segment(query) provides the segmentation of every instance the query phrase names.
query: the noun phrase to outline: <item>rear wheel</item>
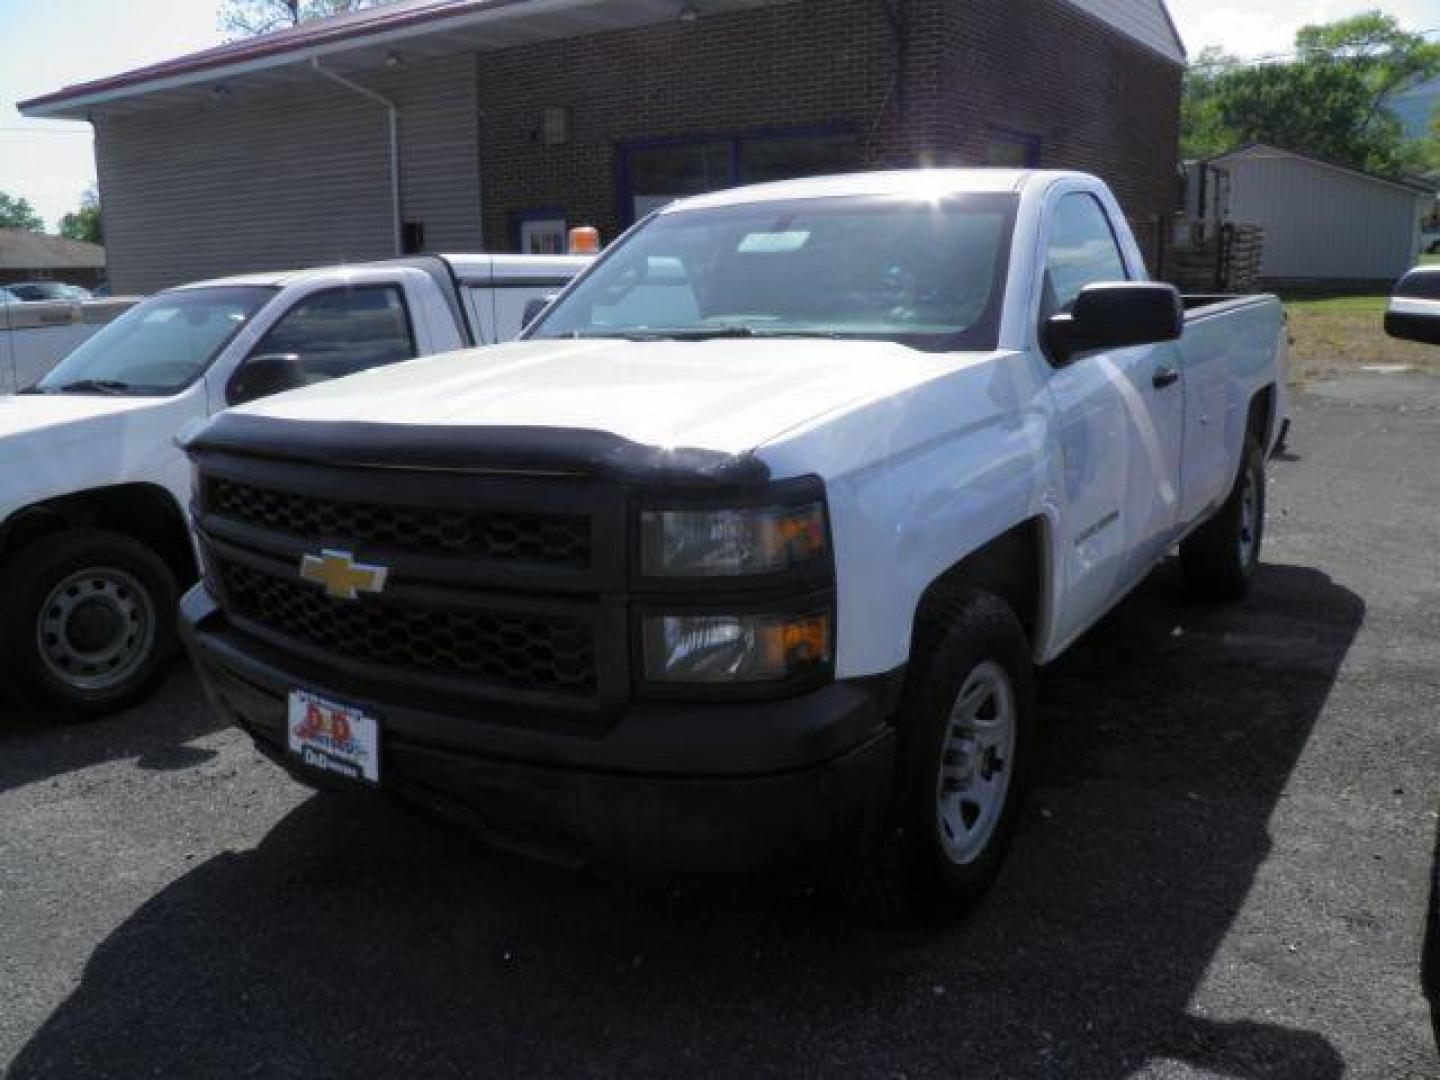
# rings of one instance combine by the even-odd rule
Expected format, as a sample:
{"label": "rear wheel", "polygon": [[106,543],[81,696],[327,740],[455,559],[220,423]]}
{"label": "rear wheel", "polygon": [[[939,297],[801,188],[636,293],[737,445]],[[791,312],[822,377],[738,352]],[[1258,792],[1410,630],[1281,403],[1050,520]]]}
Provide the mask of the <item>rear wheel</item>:
{"label": "rear wheel", "polygon": [[101,530],[77,530],[45,538],[18,553],[0,576],[0,595],[6,598],[0,614],[0,648],[13,663],[14,686],[23,700],[71,714],[98,715],[124,708],[145,695],[176,648],[175,624],[178,588],[174,575],[158,556],[129,537]]}
{"label": "rear wheel", "polygon": [[1027,638],[1010,608],[997,597],[980,591],[959,590],[940,600],[917,632],[917,647],[899,720],[901,733],[887,824],[866,854],[865,871],[868,898],[885,921],[928,919],[958,913],[980,896],[993,881],[1008,848],[1024,798],[1036,737],[1031,666]]}
{"label": "rear wheel", "polygon": [[1198,598],[1214,601],[1228,601],[1238,599],[1247,593],[1259,563],[1264,530],[1265,506],[1265,484],[1264,455],[1258,440],[1251,434],[1246,441],[1240,469],[1229,497],[1213,517],[1181,543],[1180,552],[1182,570],[1188,590]]}

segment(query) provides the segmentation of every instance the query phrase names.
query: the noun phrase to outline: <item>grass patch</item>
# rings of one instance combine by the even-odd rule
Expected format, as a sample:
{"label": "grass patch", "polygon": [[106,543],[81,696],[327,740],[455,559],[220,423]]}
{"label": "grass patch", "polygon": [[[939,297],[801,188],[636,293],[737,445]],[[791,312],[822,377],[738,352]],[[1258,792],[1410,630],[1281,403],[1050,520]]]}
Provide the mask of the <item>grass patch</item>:
{"label": "grass patch", "polygon": [[1383,314],[1388,300],[1387,295],[1342,295],[1336,296],[1287,294],[1281,296],[1288,312],[1321,313],[1339,313],[1368,315]]}
{"label": "grass patch", "polygon": [[1284,296],[1289,323],[1290,347],[1290,383],[1298,385],[1347,372],[1366,365],[1404,365],[1440,373],[1440,348],[1395,340],[1384,334],[1383,318],[1388,296]]}

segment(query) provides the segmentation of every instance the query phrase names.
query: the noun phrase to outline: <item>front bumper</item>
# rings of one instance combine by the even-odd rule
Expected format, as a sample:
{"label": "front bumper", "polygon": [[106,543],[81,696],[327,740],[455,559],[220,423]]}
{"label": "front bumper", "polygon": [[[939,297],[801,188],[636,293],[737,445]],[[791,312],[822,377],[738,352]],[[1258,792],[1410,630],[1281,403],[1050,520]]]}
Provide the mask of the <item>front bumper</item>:
{"label": "front bumper", "polygon": [[842,855],[879,821],[888,797],[894,744],[891,722],[901,674],[841,682],[786,700],[736,703],[633,702],[601,727],[577,725],[567,718],[407,695],[404,699],[275,650],[234,630],[201,584],[188,593],[181,605],[181,633],[214,709],[252,735],[258,747],[306,783],[323,787],[336,782],[299,765],[286,750],[286,698],[292,689],[307,689],[357,705],[382,720],[382,788],[467,822],[495,845],[570,864],[615,864],[670,872],[735,873],[826,862]]}

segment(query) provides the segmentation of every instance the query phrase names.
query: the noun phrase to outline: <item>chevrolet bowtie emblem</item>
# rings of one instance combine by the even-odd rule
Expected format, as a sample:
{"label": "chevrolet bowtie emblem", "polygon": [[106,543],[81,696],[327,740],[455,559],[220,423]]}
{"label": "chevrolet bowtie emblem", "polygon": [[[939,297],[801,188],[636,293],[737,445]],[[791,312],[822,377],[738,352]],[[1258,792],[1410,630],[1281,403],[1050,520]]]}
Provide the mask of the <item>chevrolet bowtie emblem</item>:
{"label": "chevrolet bowtie emblem", "polygon": [[325,549],[318,555],[303,555],[300,565],[300,576],[305,580],[322,585],[329,596],[336,599],[354,601],[363,592],[379,593],[384,589],[388,573],[388,567],[356,563],[351,552]]}

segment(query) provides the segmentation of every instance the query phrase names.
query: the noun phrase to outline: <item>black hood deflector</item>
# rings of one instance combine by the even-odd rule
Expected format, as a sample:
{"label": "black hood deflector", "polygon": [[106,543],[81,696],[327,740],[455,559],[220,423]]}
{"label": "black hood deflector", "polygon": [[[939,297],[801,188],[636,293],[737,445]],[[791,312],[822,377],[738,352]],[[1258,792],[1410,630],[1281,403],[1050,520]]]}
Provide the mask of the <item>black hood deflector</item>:
{"label": "black hood deflector", "polygon": [[576,473],[626,482],[662,485],[751,488],[767,483],[770,469],[751,454],[731,454],[707,449],[646,446],[604,431],[530,426],[499,426],[403,425],[368,422],[300,421],[229,412],[219,414],[183,444],[191,456],[211,452],[340,467],[486,472]]}

